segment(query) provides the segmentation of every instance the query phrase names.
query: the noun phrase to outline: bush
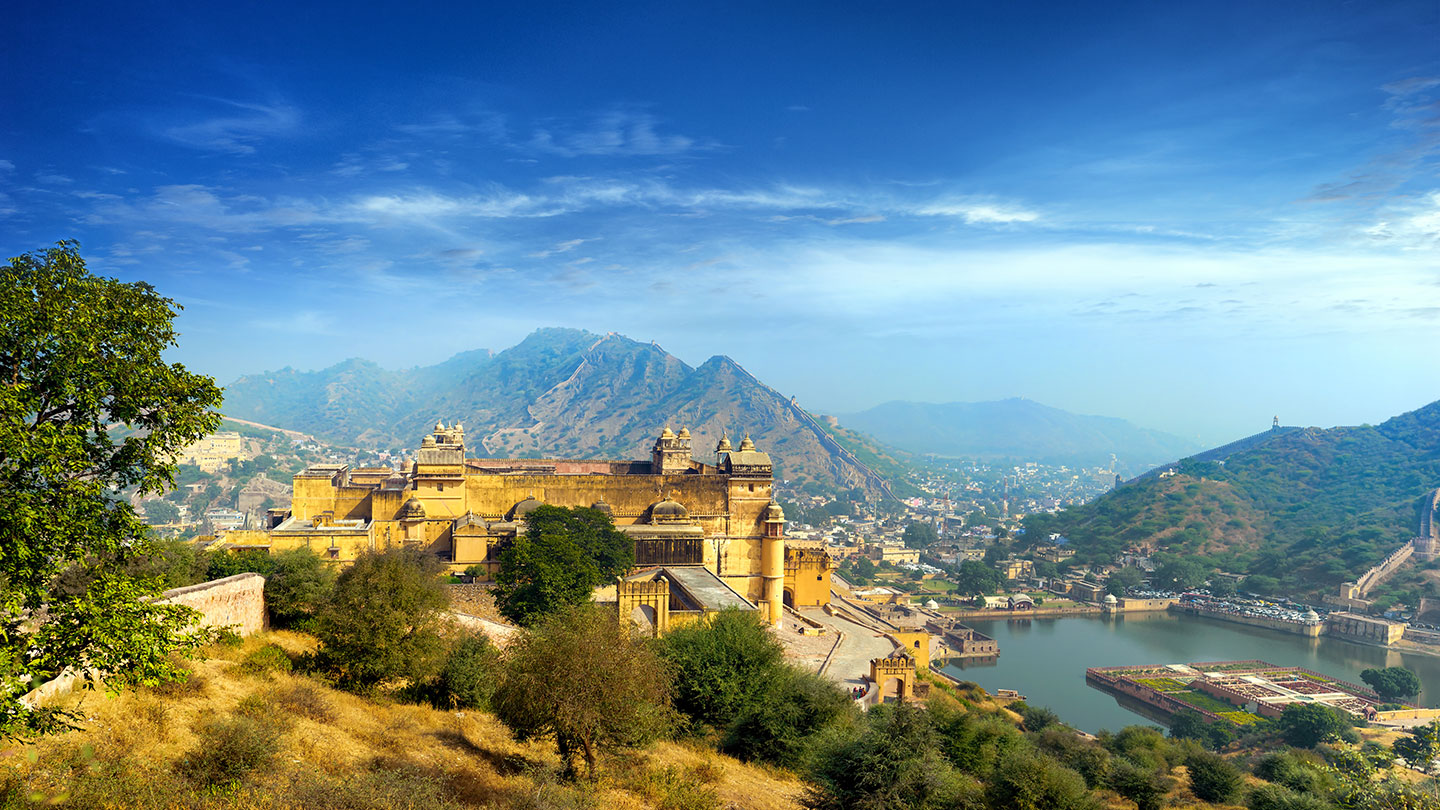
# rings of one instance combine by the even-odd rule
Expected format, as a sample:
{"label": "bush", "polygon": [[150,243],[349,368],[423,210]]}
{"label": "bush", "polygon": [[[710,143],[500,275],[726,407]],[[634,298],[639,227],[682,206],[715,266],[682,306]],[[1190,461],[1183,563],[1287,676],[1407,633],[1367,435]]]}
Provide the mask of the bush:
{"label": "bush", "polygon": [[704,622],[678,627],[659,641],[659,654],[670,664],[675,680],[674,707],[694,722],[721,729],[726,728],[752,709],[770,680],[778,674],[783,658],[783,649],[754,612],[724,610]]}
{"label": "bush", "polygon": [[1191,792],[1198,798],[1206,802],[1228,803],[1237,793],[1242,782],[1242,775],[1236,767],[1219,755],[1207,752],[1196,752],[1187,759]]}
{"label": "bush", "polygon": [[489,710],[491,699],[502,671],[501,653],[484,635],[474,634],[462,638],[451,651],[439,676],[433,702],[439,708],[469,708]]}
{"label": "bush", "polygon": [[1053,757],[1064,765],[1079,773],[1090,788],[1096,788],[1104,783],[1109,770],[1111,755],[1102,745],[1082,738],[1067,728],[1048,728],[1034,739],[1037,748]]}
{"label": "bush", "polygon": [[1328,810],[1332,806],[1320,797],[1295,792],[1278,785],[1262,785],[1252,789],[1247,798],[1246,805],[1251,810]]}
{"label": "bush", "polygon": [[939,751],[939,740],[927,710],[909,703],[878,705],[866,713],[858,734],[838,735],[818,752],[811,773],[813,784],[806,798],[807,806],[816,810],[881,810],[888,807],[924,810],[955,807],[979,792],[975,782],[953,771]]}
{"label": "bush", "polygon": [[293,669],[293,662],[288,653],[277,644],[267,643],[245,657],[240,666],[241,670],[250,674],[263,674],[277,672],[290,673]]}
{"label": "bush", "polygon": [[1106,780],[1108,785],[1120,795],[1136,803],[1138,810],[1159,810],[1168,791],[1170,781],[1158,770],[1138,764],[1122,756],[1112,761],[1110,770]]}
{"label": "bush", "polygon": [[336,581],[336,574],[323,559],[306,548],[297,548],[275,554],[265,585],[265,599],[273,624],[282,627],[295,627],[307,623],[330,597]]}
{"label": "bush", "polygon": [[249,717],[239,716],[207,723],[200,731],[201,745],[180,760],[179,769],[182,774],[201,785],[218,787],[233,785],[249,773],[270,763],[280,749],[278,733],[271,727]]}
{"label": "bush", "polygon": [[417,683],[437,674],[443,662],[445,647],[440,632],[443,625],[443,611],[449,601],[440,578],[442,565],[434,556],[416,551],[396,549],[380,553],[366,553],[338,576],[332,598],[316,615],[315,632],[320,641],[315,665],[334,674],[340,687],[363,691],[390,679],[407,679]]}
{"label": "bush", "polygon": [[795,769],[801,764],[812,737],[816,732],[851,712],[851,699],[827,678],[786,666],[778,668],[766,681],[766,688],[731,727],[721,744],[721,750],[744,761],[758,761]]}
{"label": "bush", "polygon": [[1022,701],[1017,701],[1009,705],[1010,709],[1017,711],[1022,719],[1023,729],[1028,732],[1040,732],[1053,725],[1057,725],[1061,722],[1057,714],[1048,707],[1034,707]]}
{"label": "bush", "polygon": [[1048,757],[1031,750],[1005,759],[997,768],[985,795],[991,807],[1009,810],[1091,810],[1103,806],[1090,792],[1081,776]]}

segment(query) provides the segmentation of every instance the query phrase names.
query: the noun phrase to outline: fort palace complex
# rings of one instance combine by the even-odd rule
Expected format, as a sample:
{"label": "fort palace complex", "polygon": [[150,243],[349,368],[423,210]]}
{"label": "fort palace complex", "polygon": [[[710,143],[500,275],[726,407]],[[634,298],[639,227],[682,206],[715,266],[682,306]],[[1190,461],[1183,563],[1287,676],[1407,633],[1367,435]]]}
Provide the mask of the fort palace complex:
{"label": "fort palace complex", "polygon": [[367,551],[406,547],[431,551],[457,572],[478,565],[487,580],[499,566],[499,552],[524,529],[524,515],[540,505],[593,508],[610,514],[617,528],[634,540],[635,567],[616,587],[618,612],[653,633],[727,607],[759,611],[766,622],[779,622],[783,603],[802,608],[828,603],[832,560],[822,549],[786,549],[783,512],[772,496],[772,461],[746,437],[734,448],[727,436],[718,443],[713,464],[693,459],[690,432],[665,430],[656,438],[649,461],[465,458],[464,426],[439,423],[423,439],[410,470],[322,465],[313,466],[294,476],[291,508],[271,511],[264,531],[227,533],[225,540],[234,548],[259,547],[277,551],[302,547],[342,564]]}

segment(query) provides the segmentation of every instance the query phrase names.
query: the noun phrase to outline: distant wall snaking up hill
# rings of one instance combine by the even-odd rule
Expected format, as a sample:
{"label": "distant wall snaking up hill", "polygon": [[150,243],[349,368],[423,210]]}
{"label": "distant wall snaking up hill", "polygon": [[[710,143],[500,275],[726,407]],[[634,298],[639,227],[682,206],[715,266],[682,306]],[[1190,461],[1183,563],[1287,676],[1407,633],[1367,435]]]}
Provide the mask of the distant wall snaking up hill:
{"label": "distant wall snaking up hill", "polygon": [[1419,505],[1428,491],[1440,484],[1440,405],[1439,401],[1374,426],[1282,430],[1227,456],[1222,463],[1185,459],[1172,477],[1144,477],[1085,505],[1053,515],[1036,515],[1027,520],[1027,536],[1064,533],[1086,559],[1107,560],[1124,547],[1137,544],[1210,557],[1217,568],[1276,577],[1287,590],[1298,592],[1323,588],[1354,578],[1413,536],[1419,527]]}
{"label": "distant wall snaking up hill", "polygon": [[713,449],[724,431],[737,443],[746,432],[776,460],[776,478],[831,489],[861,488],[873,497],[884,497],[887,482],[853,455],[844,451],[798,406],[755,378],[728,357],[716,355],[695,369],[651,343],[569,329],[542,329],[504,352],[472,351],[430,367],[391,372],[365,360],[350,360],[318,372],[298,372],[290,369],[243,377],[226,389],[225,413],[305,432],[336,442],[391,449],[410,449],[437,419],[465,424],[469,454],[482,457],[648,458],[653,439],[665,425],[690,427],[698,459],[713,461]]}

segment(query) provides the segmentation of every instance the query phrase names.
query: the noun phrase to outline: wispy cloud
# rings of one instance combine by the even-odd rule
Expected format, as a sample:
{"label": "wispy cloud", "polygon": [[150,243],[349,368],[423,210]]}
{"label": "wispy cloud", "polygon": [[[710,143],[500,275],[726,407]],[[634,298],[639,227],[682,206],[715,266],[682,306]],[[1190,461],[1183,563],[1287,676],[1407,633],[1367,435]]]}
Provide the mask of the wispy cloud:
{"label": "wispy cloud", "polygon": [[184,123],[160,125],[155,130],[164,138],[192,148],[236,154],[254,154],[258,143],[267,138],[291,133],[297,128],[301,119],[300,111],[287,104],[264,104],[223,99],[209,99],[214,104],[225,109],[224,113],[207,115],[199,119]]}
{"label": "wispy cloud", "polygon": [[554,122],[536,129],[525,145],[532,150],[568,157],[589,156],[671,156],[718,147],[714,142],[677,134],[660,133],[660,121],[651,113],[616,109],[601,114],[586,125],[576,125],[564,122]]}
{"label": "wispy cloud", "polygon": [[1306,200],[1324,202],[1352,200],[1376,201],[1424,174],[1420,169],[1435,162],[1440,155],[1440,77],[1420,76],[1386,84],[1379,89],[1386,95],[1380,107],[1390,114],[1389,125],[1394,137],[1379,151],[1343,179],[1323,184],[1314,189]]}
{"label": "wispy cloud", "polygon": [[555,255],[569,252],[586,243],[596,241],[594,238],[578,238],[561,242],[556,244],[550,248],[529,254],[528,257],[542,259],[549,258]]}

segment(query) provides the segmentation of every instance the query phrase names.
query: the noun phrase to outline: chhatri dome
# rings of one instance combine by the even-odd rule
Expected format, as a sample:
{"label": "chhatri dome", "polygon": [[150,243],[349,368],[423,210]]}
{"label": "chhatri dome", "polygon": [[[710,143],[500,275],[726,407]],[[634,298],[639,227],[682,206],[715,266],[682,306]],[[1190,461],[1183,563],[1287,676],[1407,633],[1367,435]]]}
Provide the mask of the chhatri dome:
{"label": "chhatri dome", "polygon": [[733,447],[727,433],[722,433],[722,436],[717,445],[716,450],[717,453],[732,452],[734,448]]}
{"label": "chhatri dome", "polygon": [[739,448],[740,452],[755,451],[755,445],[747,432],[741,442]]}

